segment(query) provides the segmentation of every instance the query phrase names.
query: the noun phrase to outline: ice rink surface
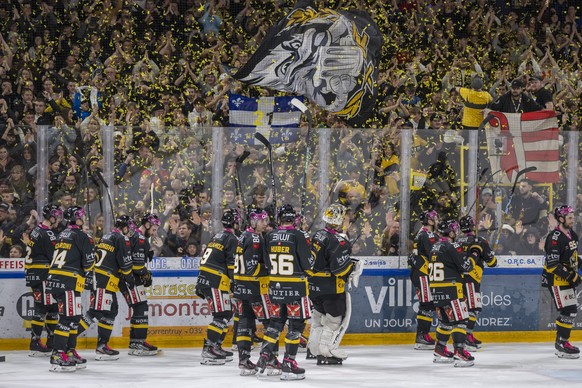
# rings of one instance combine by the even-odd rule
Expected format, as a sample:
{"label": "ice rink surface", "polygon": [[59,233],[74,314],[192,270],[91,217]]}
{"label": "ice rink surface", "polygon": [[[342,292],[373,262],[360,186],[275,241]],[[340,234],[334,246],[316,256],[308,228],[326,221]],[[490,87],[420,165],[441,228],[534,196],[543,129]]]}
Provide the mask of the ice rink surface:
{"label": "ice rink surface", "polygon": [[[127,350],[122,351],[119,361],[101,362],[93,361],[94,351],[81,350],[80,354],[88,359],[88,368],[70,374],[49,372],[49,358],[29,358],[26,351],[9,351],[0,353],[6,355],[6,362],[0,364],[0,387],[48,387],[63,388],[67,387],[150,388],[175,388],[188,387],[211,388],[280,387],[284,386],[301,387],[333,387],[337,388],[382,387],[516,387],[582,387],[582,359],[575,360],[559,359],[553,354],[553,344],[547,343],[526,344],[522,343],[488,344],[481,350],[475,353],[475,366],[468,368],[456,368],[452,365],[432,364],[432,351],[416,351],[409,345],[345,347],[351,354],[342,366],[317,366],[315,360],[305,360],[305,352],[298,355],[299,366],[306,369],[306,379],[299,381],[281,381],[276,377],[266,377],[259,379],[253,376],[242,377],[238,375],[238,358],[224,366],[200,366],[200,349],[166,349],[156,357],[136,357],[127,355]],[[258,351],[253,350],[253,361],[258,357]]]}

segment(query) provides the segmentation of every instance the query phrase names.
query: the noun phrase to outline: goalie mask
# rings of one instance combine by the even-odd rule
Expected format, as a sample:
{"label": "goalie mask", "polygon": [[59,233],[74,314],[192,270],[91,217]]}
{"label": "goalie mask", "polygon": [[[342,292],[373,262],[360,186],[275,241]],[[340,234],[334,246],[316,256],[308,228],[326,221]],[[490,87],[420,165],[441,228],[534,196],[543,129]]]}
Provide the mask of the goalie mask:
{"label": "goalie mask", "polygon": [[345,217],[346,212],[346,208],[339,204],[331,204],[325,211],[322,218],[325,223],[332,226],[336,227],[342,225]]}

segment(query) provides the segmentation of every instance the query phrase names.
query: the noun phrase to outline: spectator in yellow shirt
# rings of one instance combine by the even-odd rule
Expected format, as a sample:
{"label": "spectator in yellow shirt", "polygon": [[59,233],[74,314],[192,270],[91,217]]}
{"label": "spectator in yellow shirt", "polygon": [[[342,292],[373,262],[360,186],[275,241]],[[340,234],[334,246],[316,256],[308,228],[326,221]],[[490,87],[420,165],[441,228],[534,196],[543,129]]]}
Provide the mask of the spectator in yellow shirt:
{"label": "spectator in yellow shirt", "polygon": [[462,87],[455,89],[457,89],[463,101],[464,106],[462,120],[462,124],[465,129],[477,129],[483,120],[483,111],[492,100],[492,96],[487,91],[483,90],[483,83],[482,79],[478,77],[474,77],[471,82],[471,89]]}

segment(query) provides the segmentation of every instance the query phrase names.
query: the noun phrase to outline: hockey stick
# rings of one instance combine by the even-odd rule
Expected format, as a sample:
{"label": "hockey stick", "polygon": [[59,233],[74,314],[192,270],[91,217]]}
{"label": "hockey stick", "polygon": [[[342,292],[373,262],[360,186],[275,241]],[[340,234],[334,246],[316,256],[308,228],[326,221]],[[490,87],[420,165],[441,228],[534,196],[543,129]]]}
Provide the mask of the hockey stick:
{"label": "hockey stick", "polygon": [[[519,171],[516,175],[515,180],[506,205],[503,213],[507,216],[514,195],[516,187],[520,177],[529,172],[536,171],[538,167],[532,166],[523,169]],[[498,225],[498,230],[496,236],[495,242],[493,246],[494,252],[498,245],[502,228],[502,225]]]}
{"label": "hockey stick", "polygon": [[310,159],[310,138],[313,122],[312,116],[306,105],[302,102],[296,98],[291,99],[291,103],[305,115],[307,119],[308,123],[308,129],[306,139],[306,147],[304,168],[303,177],[303,190],[301,194],[301,214],[303,218],[306,206],[307,184],[307,177]]}
{"label": "hockey stick", "polygon": [[[108,185],[104,179],[103,176],[99,170],[96,170],[92,175],[96,177],[103,185],[104,186],[107,193],[108,199],[110,205],[111,215],[113,216],[113,220],[117,219],[116,218],[114,209],[113,204],[111,193]],[[153,202],[153,197],[151,198],[152,202]]]}
{"label": "hockey stick", "polygon": [[274,172],[273,164],[272,149],[272,144],[259,132],[255,132],[255,138],[261,142],[268,150],[270,167],[271,179],[271,183],[273,195],[273,203],[275,210],[275,214],[277,211],[277,207],[276,186]]}
{"label": "hockey stick", "polygon": [[237,193],[237,195],[240,195],[243,211],[247,211],[246,210],[244,195],[242,188],[242,185],[240,177],[240,167],[244,161],[250,154],[250,152],[244,149],[243,153],[236,158],[236,180],[235,185]]}

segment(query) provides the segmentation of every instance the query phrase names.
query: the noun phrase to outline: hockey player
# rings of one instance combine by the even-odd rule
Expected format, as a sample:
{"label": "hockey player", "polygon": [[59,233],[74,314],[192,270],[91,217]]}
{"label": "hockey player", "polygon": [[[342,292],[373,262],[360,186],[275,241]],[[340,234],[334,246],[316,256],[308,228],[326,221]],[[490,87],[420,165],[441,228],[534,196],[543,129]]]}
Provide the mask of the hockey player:
{"label": "hockey player", "polygon": [[[256,365],[250,360],[253,330],[253,322],[258,318],[266,330],[268,326],[270,305],[268,294],[268,271],[266,265],[267,256],[264,239],[262,235],[268,225],[269,217],[268,213],[260,208],[251,208],[248,215],[249,225],[239,238],[239,246],[242,250],[236,256],[234,267],[234,291],[233,295],[236,299],[239,313],[239,321],[237,329],[237,346],[239,354],[239,367],[241,375],[253,375],[257,373]],[[272,364],[267,366],[270,374],[281,374],[280,363],[275,358]]]}
{"label": "hockey player", "polygon": [[313,305],[312,316],[312,322],[308,345],[310,352],[317,357],[317,364],[341,364],[348,356],[347,352],[338,348],[344,333],[349,324],[350,314],[345,313],[352,308],[346,304],[352,302],[347,299],[346,288],[346,282],[353,267],[351,259],[351,242],[341,234],[346,212],[345,207],[339,204],[332,204],[325,211],[322,218],[325,223],[325,227],[315,233],[312,239],[312,250],[315,254],[314,275],[309,280],[309,295]]}
{"label": "hockey player", "polygon": [[495,267],[497,264],[497,260],[487,240],[480,236],[475,236],[475,224],[473,218],[469,215],[462,217],[459,221],[459,225],[463,235],[456,240],[463,248],[468,257],[472,260],[473,267],[472,271],[464,275],[464,289],[469,316],[467,327],[466,348],[470,351],[477,351],[481,346],[482,342],[476,339],[473,334],[478,315],[482,310],[482,304],[480,288],[485,263],[489,267]]}
{"label": "hockey player", "polygon": [[85,286],[85,279],[82,274],[90,275],[95,263],[95,253],[92,239],[82,230],[85,213],[82,207],[73,206],[66,209],[64,213],[64,218],[68,224],[67,228],[58,235],[47,281],[47,292],[52,294],[57,301],[58,305],[59,320],[54,333],[54,342],[53,351],[50,361],[51,366],[50,371],[57,372],[73,372],[77,369],[86,368],[86,360],[79,355],[75,349],[77,340],[77,331],[81,313],[81,293]]}
{"label": "hockey player", "polygon": [[[27,251],[28,255],[25,262],[26,285],[32,289],[34,300],[34,313],[31,323],[31,337],[29,357],[51,356],[54,337],[54,332],[58,319],[58,313],[56,301],[52,295],[46,292],[46,283],[57,237],[52,229],[59,225],[63,211],[57,205],[45,205],[42,212],[44,220],[31,231],[27,244]],[[42,331],[46,324],[47,332],[47,346],[43,345],[41,341]]]}
{"label": "hockey player", "polygon": [[419,304],[417,316],[417,331],[414,349],[419,350],[430,350],[434,349],[435,341],[429,334],[435,309],[429,287],[428,270],[428,266],[431,249],[439,237],[434,233],[439,221],[438,213],[432,209],[422,212],[419,218],[423,226],[419,231],[413,243],[413,250],[408,259],[408,264],[410,271],[410,278],[415,288]]}
{"label": "hockey player", "polygon": [[[474,366],[474,358],[465,348],[467,322],[469,317],[466,303],[463,294],[463,273],[469,272],[473,270],[471,259],[464,254],[462,246],[455,241],[459,231],[459,226],[456,220],[446,220],[439,223],[437,229],[440,239],[433,246],[428,267],[430,286],[439,322],[436,332],[437,342],[434,349],[434,363],[449,363],[454,362],[455,366],[464,367]],[[447,350],[446,344],[452,334],[454,345],[454,354]]]}
{"label": "hockey player", "polygon": [[237,253],[238,241],[234,228],[240,224],[239,212],[234,209],[226,209],[223,214],[221,220],[224,229],[212,238],[200,260],[200,266],[196,289],[196,294],[207,301],[212,312],[213,320],[208,326],[207,337],[204,342],[201,365],[223,365],[228,361],[233,361],[233,353],[222,348],[222,343],[226,334],[228,323],[233,315],[230,295],[235,259]]}
{"label": "hockey player", "polygon": [[309,245],[308,236],[294,226],[297,214],[291,205],[287,204],[278,209],[279,228],[267,236],[266,241],[269,258],[269,299],[273,303],[270,322],[263,339],[260,356],[257,365],[259,375],[264,375],[267,366],[274,357],[277,342],[280,334],[288,321],[288,329],[285,339],[285,353],[282,365],[281,380],[296,380],[305,378],[305,370],[298,367],[295,359],[298,349],[301,335],[305,327],[306,321],[310,316],[310,303],[308,298],[307,282],[306,277],[312,274],[312,269],[314,261]]}
{"label": "hockey player", "polygon": [[566,204],[554,209],[554,216],[559,225],[547,235],[545,243],[545,261],[542,276],[542,286],[548,288],[559,314],[556,320],[557,331],[555,345],[555,354],[560,358],[576,359],[580,357],[579,348],[572,345],[569,341],[571,330],[577,314],[577,296],[576,287],[582,282],[578,272],[581,264],[577,256],[578,236],[572,229],[575,220],[574,209]]}
{"label": "hockey player", "polygon": [[113,328],[114,321],[118,313],[119,308],[117,293],[120,289],[120,282],[124,282],[128,288],[133,289],[135,283],[132,271],[132,264],[129,238],[126,236],[132,222],[131,218],[125,214],[115,219],[114,226],[111,232],[104,235],[100,240],[96,248],[96,260],[94,277],[95,283],[91,285],[91,304],[89,309],[80,320],[79,335],[90,327],[94,321],[98,320],[98,336],[95,360],[102,361],[115,360],[119,359],[119,351],[110,348],[108,344]]}
{"label": "hockey player", "polygon": [[129,230],[129,236],[131,247],[132,269],[135,285],[134,289],[129,289],[125,284],[121,284],[121,290],[128,305],[132,311],[132,315],[130,321],[130,334],[129,355],[138,356],[153,356],[159,353],[159,348],[147,342],[148,328],[149,323],[148,316],[148,305],[146,293],[144,288],[152,286],[152,273],[147,269],[147,264],[153,257],[153,253],[148,239],[157,236],[157,232],[160,226],[161,222],[158,216],[152,213],[147,213],[142,216],[140,228],[135,228],[135,223],[131,222],[132,230]]}

